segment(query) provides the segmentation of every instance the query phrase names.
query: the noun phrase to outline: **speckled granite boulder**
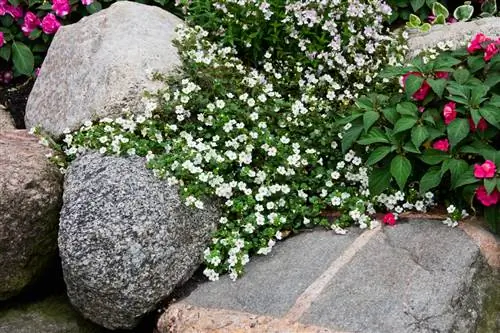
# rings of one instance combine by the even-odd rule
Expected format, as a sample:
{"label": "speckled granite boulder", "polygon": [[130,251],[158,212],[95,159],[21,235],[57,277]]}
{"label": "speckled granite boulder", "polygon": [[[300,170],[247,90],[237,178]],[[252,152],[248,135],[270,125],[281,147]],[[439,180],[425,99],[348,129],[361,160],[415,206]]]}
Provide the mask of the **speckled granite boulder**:
{"label": "speckled granite boulder", "polygon": [[121,115],[124,109],[137,114],[144,112],[145,104],[141,101],[145,90],[156,91],[160,86],[160,82],[151,80],[151,74],[157,72],[169,73],[181,64],[177,51],[171,42],[175,37],[175,27],[183,22],[179,18],[160,8],[127,1],[118,1],[108,8],[97,13],[83,18],[77,23],[61,27],[55,35],[43,64],[39,75],[30,94],[26,108],[25,120],[27,129],[39,125],[47,132],[55,136],[61,136],[65,128],[76,130],[85,120]]}
{"label": "speckled granite boulder", "polygon": [[1,104],[0,105],[0,132],[15,129],[15,126],[14,121],[11,116],[7,109]]}
{"label": "speckled granite boulder", "polygon": [[17,294],[26,286],[33,282],[57,254],[57,232],[59,213],[62,202],[62,182],[63,178],[58,169],[44,156],[50,151],[45,147],[39,144],[37,138],[29,134],[24,130],[14,130],[0,133],[0,286],[0,301],[8,298]]}
{"label": "speckled granite boulder", "polygon": [[178,189],[155,177],[145,166],[145,160],[137,157],[114,157],[90,153],[80,157],[72,163],[66,174],[60,224],[59,245],[64,277],[71,302],[86,318],[109,329],[133,328],[143,315],[154,309],[157,304],[171,293],[175,287],[189,279],[202,261],[202,253],[210,241],[212,232],[219,218],[216,209],[207,204],[204,210],[187,208],[177,193]]}

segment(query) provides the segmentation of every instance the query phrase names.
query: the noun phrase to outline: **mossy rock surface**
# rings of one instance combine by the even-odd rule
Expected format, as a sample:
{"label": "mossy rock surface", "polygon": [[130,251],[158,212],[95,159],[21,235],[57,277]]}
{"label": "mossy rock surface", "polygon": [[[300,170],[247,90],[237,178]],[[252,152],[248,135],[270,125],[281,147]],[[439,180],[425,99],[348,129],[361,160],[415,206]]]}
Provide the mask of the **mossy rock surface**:
{"label": "mossy rock surface", "polygon": [[108,331],[83,319],[71,306],[65,295],[57,295],[55,296],[50,296],[40,301],[32,303],[14,304],[6,302],[0,305],[0,333],[78,333],[104,333]]}

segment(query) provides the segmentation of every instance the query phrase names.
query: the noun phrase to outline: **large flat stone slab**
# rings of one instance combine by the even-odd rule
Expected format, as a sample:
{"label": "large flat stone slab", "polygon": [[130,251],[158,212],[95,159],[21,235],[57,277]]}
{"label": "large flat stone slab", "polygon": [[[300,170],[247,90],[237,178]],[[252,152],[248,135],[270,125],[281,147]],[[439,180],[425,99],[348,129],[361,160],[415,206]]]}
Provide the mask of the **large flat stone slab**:
{"label": "large flat stone slab", "polygon": [[294,305],[297,297],[326,270],[331,264],[359,235],[359,230],[354,229],[348,234],[343,236],[322,230],[302,233],[277,244],[271,253],[267,256],[255,257],[247,266],[245,275],[239,279],[233,282],[226,276],[221,277],[220,281],[203,283],[184,300],[185,303],[201,307],[227,309],[263,315],[282,317]]}
{"label": "large flat stone slab", "polygon": [[300,318],[300,322],[353,332],[388,333],[423,332],[472,332],[480,309],[480,300],[474,299],[473,287],[474,277],[484,265],[479,249],[462,230],[450,228],[435,221],[413,221],[385,228],[358,252],[353,260],[337,274],[304,315]]}

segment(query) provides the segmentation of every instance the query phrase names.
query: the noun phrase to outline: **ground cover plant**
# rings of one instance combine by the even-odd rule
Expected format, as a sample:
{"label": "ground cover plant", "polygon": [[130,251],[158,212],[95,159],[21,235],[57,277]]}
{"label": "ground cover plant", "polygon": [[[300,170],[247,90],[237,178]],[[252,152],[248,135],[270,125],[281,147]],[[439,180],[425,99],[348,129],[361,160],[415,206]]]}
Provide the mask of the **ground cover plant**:
{"label": "ground cover plant", "polygon": [[[218,229],[205,253],[205,275],[213,281],[226,271],[232,279],[241,275],[252,254],[268,254],[277,241],[300,229],[318,225],[330,227],[341,234],[349,224],[371,229],[379,224],[374,213],[383,212],[382,223],[396,224],[400,214],[408,210],[424,212],[435,204],[436,195],[452,193],[436,189],[441,182],[453,191],[455,177],[469,175],[457,188],[464,189],[484,183],[484,191],[476,189],[476,197],[489,207],[498,207],[492,181],[498,188],[495,173],[498,146],[494,146],[496,124],[487,109],[497,101],[498,87],[492,78],[498,69],[498,43],[483,36],[473,42],[470,50],[418,58],[410,67],[405,65],[405,34],[395,35],[385,29],[384,24],[392,9],[379,0],[353,1],[249,1],[243,0],[182,2],[190,25],[179,30],[177,44],[183,64],[182,70],[169,76],[157,75],[165,84],[162,90],[146,94],[147,114],[89,120],[77,132],[67,133],[61,146],[51,141],[65,155],[52,157],[62,165],[87,149],[97,150],[104,154],[144,156],[154,173],[179,188],[187,205],[203,210],[206,200],[215,200],[220,204],[223,215]],[[466,201],[447,202],[449,217],[445,222],[453,227],[466,214],[461,208],[471,208],[471,196]],[[416,170],[431,172],[434,182],[439,170],[439,183],[428,185]],[[488,159],[472,145],[489,143]],[[421,156],[446,156],[433,165]],[[333,223],[326,219],[323,213],[328,210],[338,213]],[[479,85],[484,93],[473,101],[469,100]],[[462,119],[466,122],[474,140],[468,138]],[[394,77],[402,78],[402,88],[394,84]],[[466,142],[472,149],[457,152]],[[378,73],[387,65],[393,66],[382,75]],[[447,143],[451,148],[448,152],[441,151]],[[439,112],[447,106],[446,117]]]}

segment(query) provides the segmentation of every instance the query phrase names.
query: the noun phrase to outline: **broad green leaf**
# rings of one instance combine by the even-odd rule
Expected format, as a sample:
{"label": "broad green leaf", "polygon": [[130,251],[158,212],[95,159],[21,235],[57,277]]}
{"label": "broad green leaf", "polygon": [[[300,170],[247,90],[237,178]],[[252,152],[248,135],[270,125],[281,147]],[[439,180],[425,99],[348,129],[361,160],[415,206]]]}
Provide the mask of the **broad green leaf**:
{"label": "broad green leaf", "polygon": [[0,49],[0,58],[5,59],[3,60],[7,61],[10,59],[11,53],[11,48],[10,44],[4,44]]}
{"label": "broad green leaf", "polygon": [[416,118],[418,114],[418,109],[416,105],[414,103],[410,102],[404,102],[397,104],[396,108],[397,112],[403,116],[410,116]]}
{"label": "broad green leaf", "polygon": [[343,134],[341,145],[343,153],[347,152],[347,151],[358,138],[362,131],[363,131],[363,127],[358,125],[357,127],[353,125],[347,132]]}
{"label": "broad green leaf", "polygon": [[489,75],[484,82],[485,85],[491,89],[499,83],[500,83],[500,75]]}
{"label": "broad green leaf", "polygon": [[479,112],[483,118],[485,118],[487,122],[500,129],[500,115],[499,108],[494,106],[494,105],[489,104],[484,106],[479,109]]}
{"label": "broad green leaf", "polygon": [[402,147],[404,151],[416,154],[420,154],[421,153],[419,149],[417,147],[416,148],[412,142],[406,142]]}
{"label": "broad green leaf", "polygon": [[470,166],[469,169],[465,172],[463,172],[457,180],[452,189],[458,188],[465,185],[474,184],[479,182],[479,180],[473,176],[473,171]]}
{"label": "broad green leaf", "polygon": [[463,160],[457,159],[450,159],[449,162],[449,169],[451,177],[450,179],[451,181],[451,187],[456,189],[456,185],[460,178],[461,178],[462,174],[467,172],[469,168],[469,166],[467,162]]}
{"label": "broad green leaf", "polygon": [[398,119],[399,119],[399,115],[395,107],[390,107],[382,109],[382,112],[386,120],[388,120],[391,124],[395,124]]}
{"label": "broad green leaf", "polygon": [[431,189],[435,188],[436,187],[440,184],[442,178],[442,174],[440,169],[435,167],[431,168],[429,168],[429,170],[425,173],[421,179],[419,184],[420,186],[420,193],[423,194]]}
{"label": "broad green leaf", "polygon": [[435,93],[436,93],[441,99],[448,81],[444,79],[428,79],[427,82]]}
{"label": "broad green leaf", "polygon": [[476,127],[482,117],[481,116],[478,109],[471,109],[471,117],[475,125]]}
{"label": "broad green leaf", "polygon": [[419,90],[425,80],[421,77],[413,74],[409,75],[406,79],[405,86],[405,90],[408,97],[410,99],[412,95]]}
{"label": "broad green leaf", "polygon": [[402,132],[407,130],[411,128],[416,124],[417,120],[417,118],[405,116],[398,120],[394,126],[394,134]]}
{"label": "broad green leaf", "polygon": [[462,97],[464,97],[467,101],[470,95],[470,90],[463,86],[454,82],[450,82],[447,86],[446,88],[450,94]]}
{"label": "broad green leaf", "polygon": [[487,207],[484,207],[484,217],[489,227],[493,233],[498,234],[500,231],[500,205],[496,205]]}
{"label": "broad green leaf", "polygon": [[420,125],[412,128],[411,133],[411,139],[415,147],[419,148],[427,139],[429,135],[429,133],[426,127],[422,125]]}
{"label": "broad green leaf", "polygon": [[456,147],[458,143],[459,143],[464,139],[466,138],[470,131],[470,127],[468,121],[465,119],[457,118],[450,123],[447,128],[448,137],[451,147]]}
{"label": "broad green leaf", "polygon": [[438,2],[434,2],[432,6],[432,12],[434,16],[442,15],[444,18],[448,18],[449,14],[448,10],[445,6]]}
{"label": "broad green leaf", "polygon": [[468,67],[472,73],[474,73],[484,68],[486,64],[483,55],[478,55],[476,56],[469,56],[467,59]]}
{"label": "broad green leaf", "polygon": [[486,190],[488,194],[490,194],[496,189],[497,185],[496,177],[491,179],[484,179],[484,185]]}
{"label": "broad green leaf", "polygon": [[425,1],[427,0],[410,0],[410,3],[412,8],[414,12],[416,12],[425,5]]}
{"label": "broad green leaf", "polygon": [[363,145],[369,145],[375,143],[389,143],[389,140],[386,134],[380,129],[376,127],[372,127],[369,132],[361,136],[357,143]]}
{"label": "broad green leaf", "polygon": [[34,59],[33,55],[28,47],[24,44],[20,42],[12,42],[12,58],[15,69],[20,73],[29,76],[33,73],[34,67]]}
{"label": "broad green leaf", "polygon": [[421,160],[425,163],[431,165],[435,165],[441,163],[445,160],[450,158],[450,156],[446,153],[445,152],[433,149],[427,149],[420,157]]}
{"label": "broad green leaf", "polygon": [[464,84],[468,81],[470,77],[470,73],[467,69],[463,68],[458,68],[453,72],[453,76],[456,81],[460,84]]}
{"label": "broad green leaf", "polygon": [[478,107],[482,102],[486,100],[485,96],[488,92],[488,87],[483,85],[479,85],[471,88],[471,95],[469,101],[470,105],[473,107]]}
{"label": "broad green leaf", "polygon": [[376,167],[371,173],[369,177],[369,190],[372,195],[377,195],[387,190],[390,186],[391,174],[387,168],[380,169]]}
{"label": "broad green leaf", "polygon": [[403,190],[411,173],[412,169],[411,163],[406,157],[401,155],[396,155],[392,160],[390,166],[390,172],[396,181],[400,189]]}
{"label": "broad green leaf", "polygon": [[434,62],[434,71],[449,71],[451,72],[450,68],[461,63],[461,60],[458,59],[453,56],[450,55],[445,53],[441,53],[443,54],[438,55]]}
{"label": "broad green leaf", "polygon": [[386,157],[393,149],[391,146],[383,146],[376,148],[370,155],[366,161],[367,166],[368,165],[373,165],[375,164]]}
{"label": "broad green leaf", "polygon": [[461,21],[468,21],[472,16],[474,12],[474,7],[470,5],[462,5],[457,7],[454,11],[453,15],[456,20]]}
{"label": "broad green leaf", "polygon": [[362,96],[356,100],[355,105],[359,108],[368,111],[373,111],[374,107],[373,108],[373,103],[369,97],[367,96]]}
{"label": "broad green leaf", "polygon": [[371,126],[378,120],[380,116],[378,112],[372,111],[366,111],[363,116],[363,120],[364,128],[365,132],[368,132]]}
{"label": "broad green leaf", "polygon": [[497,7],[496,0],[484,0],[484,1],[481,5],[481,10],[483,13],[487,13],[491,15],[494,15],[497,11]]}

